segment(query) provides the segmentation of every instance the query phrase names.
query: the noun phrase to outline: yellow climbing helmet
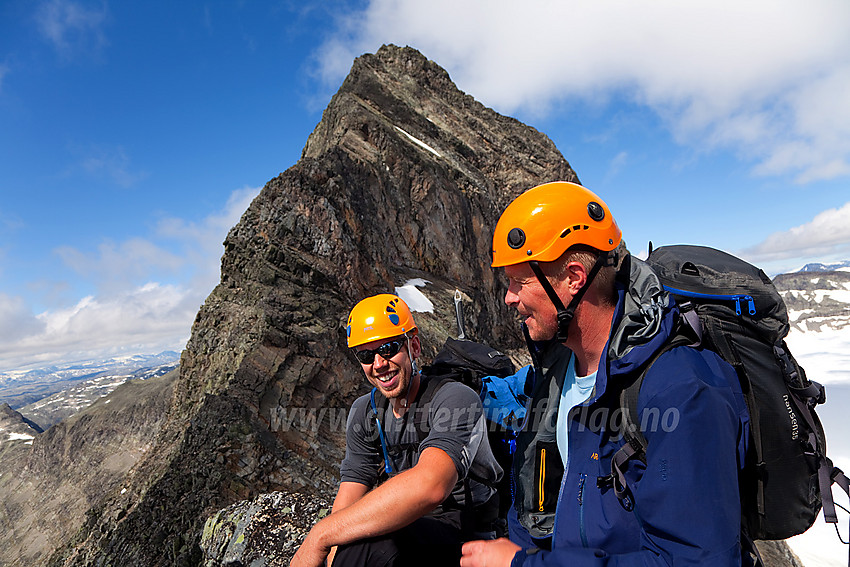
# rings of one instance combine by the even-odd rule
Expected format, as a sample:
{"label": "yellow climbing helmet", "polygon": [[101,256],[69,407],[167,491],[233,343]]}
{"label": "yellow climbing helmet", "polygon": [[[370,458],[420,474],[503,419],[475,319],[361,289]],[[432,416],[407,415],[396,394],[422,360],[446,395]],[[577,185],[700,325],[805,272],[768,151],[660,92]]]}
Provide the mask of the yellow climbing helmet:
{"label": "yellow climbing helmet", "polygon": [[597,195],[582,186],[567,182],[551,182],[529,189],[514,199],[501,215],[494,232],[492,250],[493,256],[492,267],[503,267],[529,261],[549,262],[557,259],[572,245],[583,244],[608,253],[619,245],[622,234],[607,206]]}
{"label": "yellow climbing helmet", "polygon": [[374,341],[405,335],[416,334],[418,331],[409,308],[401,298],[392,294],[380,294],[363,299],[353,307],[349,315],[346,330],[348,347],[351,348]]}

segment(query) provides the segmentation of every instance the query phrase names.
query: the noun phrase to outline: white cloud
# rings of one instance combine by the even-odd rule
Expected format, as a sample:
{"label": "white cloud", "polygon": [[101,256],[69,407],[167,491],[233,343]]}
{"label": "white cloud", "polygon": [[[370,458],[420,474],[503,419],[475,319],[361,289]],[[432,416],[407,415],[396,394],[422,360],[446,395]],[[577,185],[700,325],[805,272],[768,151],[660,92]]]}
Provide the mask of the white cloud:
{"label": "white cloud", "polygon": [[219,279],[219,267],[223,241],[229,229],[236,224],[260,189],[246,187],[232,192],[222,210],[214,212],[198,222],[172,217],[160,220],[153,235],[149,238],[135,237],[122,242],[104,241],[98,246],[96,251],[85,252],[69,246],[58,247],[55,251],[64,264],[95,285],[100,290],[108,293],[142,284],[154,278],[163,278],[182,281],[184,285],[201,290],[207,294]]}
{"label": "white cloud", "polygon": [[152,283],[98,299],[91,296],[83,298],[70,307],[40,314],[33,319],[40,325],[29,332],[22,330],[0,342],[0,368],[7,369],[40,362],[45,364],[91,356],[106,355],[124,351],[153,352],[169,349],[181,350],[189,334],[191,323],[202,301],[192,289]]}
{"label": "white cloud", "polygon": [[784,231],[772,234],[760,244],[744,250],[740,253],[754,263],[759,263],[794,258],[823,258],[838,257],[842,254],[850,254],[850,201],[838,209],[829,209],[818,214],[809,222]]}
{"label": "white cloud", "polygon": [[107,43],[105,36],[102,29],[107,19],[107,9],[105,3],[99,8],[88,7],[71,0],[51,0],[41,5],[36,17],[39,30],[44,37],[51,42],[62,57],[69,58],[77,53],[86,51],[95,52]]}
{"label": "white cloud", "polygon": [[[149,353],[167,349],[180,350],[188,338],[193,320],[204,300],[218,281],[222,244],[227,232],[238,220],[260,189],[247,187],[233,192],[223,208],[194,223],[173,217],[161,221],[152,240],[138,237],[118,243],[105,242],[92,252],[63,247],[56,251],[63,262],[97,287],[97,293],[77,300],[72,304],[35,315],[22,299],[0,294],[0,369],[6,370],[25,365],[130,352]],[[167,274],[171,284],[156,280],[158,275],[164,281]]]}
{"label": "white cloud", "polygon": [[80,165],[83,171],[96,177],[105,177],[120,187],[127,188],[148,176],[145,172],[132,171],[129,158],[122,147],[117,147],[112,149],[96,148],[90,150],[88,155],[83,159]]}
{"label": "white cloud", "polygon": [[69,246],[58,247],[55,251],[64,264],[81,276],[97,283],[99,288],[106,289],[140,280],[144,281],[153,271],[170,274],[178,272],[183,266],[186,260],[145,239],[139,238],[133,238],[120,243],[106,241],[100,244],[96,252],[84,252]]}
{"label": "white cloud", "polygon": [[354,56],[376,50],[383,42],[414,46],[446,69],[462,89],[503,112],[545,112],[556,102],[579,100],[595,103],[619,97],[650,108],[664,119],[678,141],[705,148],[707,144],[736,150],[756,162],[755,173],[767,175],[796,175],[799,183],[850,174],[850,33],[850,4],[842,0],[783,0],[691,2],[656,0],[649,2],[621,2],[613,0],[530,1],[495,0],[414,2],[399,0],[372,0],[363,11],[342,15],[319,52],[319,75],[333,85],[346,73]]}
{"label": "white cloud", "polygon": [[621,151],[609,161],[608,169],[605,175],[606,180],[616,177],[628,163],[630,157],[627,151]]}
{"label": "white cloud", "polygon": [[19,297],[13,297],[0,293],[0,344],[5,344],[15,341],[19,336],[43,332],[44,324],[35,317],[27,307],[23,299]]}

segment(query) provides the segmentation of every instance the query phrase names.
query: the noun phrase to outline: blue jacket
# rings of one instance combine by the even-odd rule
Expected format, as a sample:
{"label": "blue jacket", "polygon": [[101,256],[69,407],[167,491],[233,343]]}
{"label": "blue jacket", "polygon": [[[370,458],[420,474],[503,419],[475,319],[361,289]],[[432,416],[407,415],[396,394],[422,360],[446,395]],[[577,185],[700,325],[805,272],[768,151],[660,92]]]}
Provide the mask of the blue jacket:
{"label": "blue jacket", "polygon": [[[648,266],[633,257],[618,279],[619,298],[610,335],[597,374],[595,389],[589,400],[570,413],[567,469],[562,477],[550,536],[534,539],[518,520],[524,503],[516,501],[509,518],[510,539],[524,548],[514,558],[511,566],[716,565],[740,565],[742,561],[740,543],[740,507],[738,476],[746,454],[749,422],[745,403],[735,371],[712,351],[682,346],[663,353],[652,365],[641,388],[638,407],[647,443],[646,464],[633,458],[625,473],[634,501],[634,511],[625,511],[611,488],[598,488],[596,479],[609,475],[611,458],[624,441],[606,435],[606,423],[599,412],[613,409],[604,397],[608,384],[632,377],[670,337],[679,311]],[[557,380],[535,367],[534,372],[520,371],[517,377],[526,377],[524,395],[531,397],[540,380]],[[535,474],[535,464],[518,451],[514,465],[515,483]],[[570,355],[560,344],[529,344],[534,360],[540,360],[557,348]],[[525,428],[518,432],[518,446],[523,436],[535,435],[526,421]]]}

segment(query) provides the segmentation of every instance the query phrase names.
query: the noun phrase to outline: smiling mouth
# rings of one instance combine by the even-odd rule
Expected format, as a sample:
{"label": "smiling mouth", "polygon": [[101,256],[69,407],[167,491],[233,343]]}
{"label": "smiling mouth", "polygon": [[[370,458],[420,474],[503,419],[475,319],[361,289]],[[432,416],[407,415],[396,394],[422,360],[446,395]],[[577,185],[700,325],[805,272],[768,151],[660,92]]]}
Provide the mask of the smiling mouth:
{"label": "smiling mouth", "polygon": [[393,372],[379,377],[377,377],[378,381],[382,383],[386,383],[391,381],[396,377],[398,373],[397,372]]}

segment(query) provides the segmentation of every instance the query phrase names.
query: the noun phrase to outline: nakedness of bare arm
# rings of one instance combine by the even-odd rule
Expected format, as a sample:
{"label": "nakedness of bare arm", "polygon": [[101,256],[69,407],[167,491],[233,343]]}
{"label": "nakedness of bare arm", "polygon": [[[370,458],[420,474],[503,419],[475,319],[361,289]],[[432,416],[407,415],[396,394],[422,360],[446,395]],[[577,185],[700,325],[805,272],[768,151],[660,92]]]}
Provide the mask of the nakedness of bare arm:
{"label": "nakedness of bare arm", "polygon": [[[315,525],[302,544],[291,565],[317,566],[322,564],[330,549],[335,546],[391,532],[406,526],[431,511],[449,496],[458,479],[454,463],[445,451],[434,447],[428,447],[422,451],[416,466],[389,479],[381,485],[358,498],[354,498],[356,487],[347,487],[343,490],[343,485],[353,484],[366,488],[358,483],[342,483],[334,504],[333,512]],[[338,503],[344,507],[337,510]]]}
{"label": "nakedness of bare arm", "polygon": [[342,482],[339,488],[333,503],[332,510],[335,513],[340,511],[357,501],[369,492],[369,487],[358,482]]}
{"label": "nakedness of bare arm", "polygon": [[[361,498],[369,491],[369,487],[363,484],[356,482],[344,482],[341,483],[333,503],[332,512],[337,512],[349,506]],[[337,547],[335,545],[328,554],[327,565],[331,565],[336,552]]]}

